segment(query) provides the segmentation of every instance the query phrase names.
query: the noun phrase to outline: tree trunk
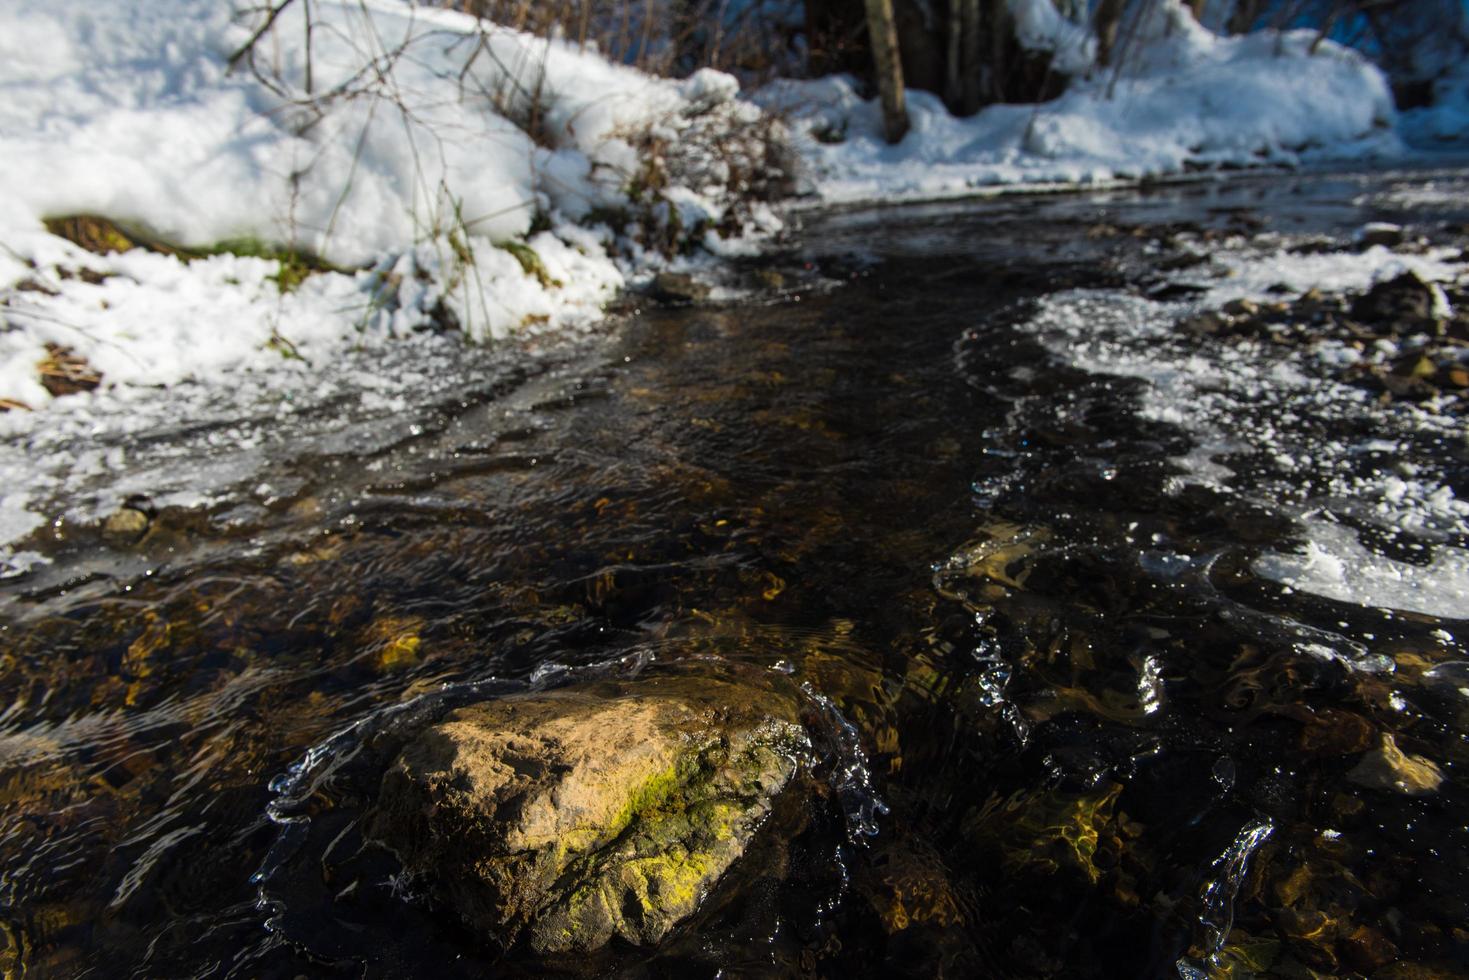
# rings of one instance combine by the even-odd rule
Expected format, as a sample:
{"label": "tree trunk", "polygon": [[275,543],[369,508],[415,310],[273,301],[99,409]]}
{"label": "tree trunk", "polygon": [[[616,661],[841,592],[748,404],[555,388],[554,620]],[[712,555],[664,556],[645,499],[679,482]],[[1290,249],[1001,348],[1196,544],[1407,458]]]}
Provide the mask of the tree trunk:
{"label": "tree trunk", "polygon": [[1261,4],[1256,0],[1237,0],[1236,4],[1227,24],[1227,30],[1229,34],[1236,35],[1247,33],[1260,12]]}
{"label": "tree trunk", "polygon": [[945,60],[946,80],[944,98],[951,111],[958,111],[963,99],[964,76],[962,54],[963,19],[960,0],[949,0],[947,25],[945,34],[946,46]]}
{"label": "tree trunk", "polygon": [[981,30],[979,0],[954,0],[960,11],[960,58],[961,94],[957,107],[957,114],[967,116],[976,113],[980,108],[983,64],[980,52]]}
{"label": "tree trunk", "polygon": [[1126,0],[1101,0],[1094,17],[1094,25],[1097,41],[1097,61],[1100,66],[1105,67],[1110,65],[1119,27]]}
{"label": "tree trunk", "polygon": [[988,96],[991,102],[1008,102],[1008,90],[1011,79],[1008,57],[1008,42],[1013,31],[1010,26],[1007,0],[988,0],[987,17],[989,30],[990,50],[988,62],[990,81]]}
{"label": "tree trunk", "polygon": [[886,141],[891,144],[900,142],[910,126],[906,110],[902,69],[892,0],[865,0],[868,29],[881,98]]}

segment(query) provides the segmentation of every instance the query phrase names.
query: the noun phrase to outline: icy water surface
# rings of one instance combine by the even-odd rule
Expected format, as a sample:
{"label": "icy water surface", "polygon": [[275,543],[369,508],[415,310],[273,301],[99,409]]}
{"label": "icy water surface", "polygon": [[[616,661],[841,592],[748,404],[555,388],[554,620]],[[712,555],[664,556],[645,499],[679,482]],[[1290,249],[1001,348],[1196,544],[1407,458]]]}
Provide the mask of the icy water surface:
{"label": "icy water surface", "polygon": [[[1469,819],[1466,815],[1469,603],[1461,601],[1469,472],[1461,403],[1385,401],[1343,380],[1330,342],[1234,343],[1178,325],[1240,294],[1294,297],[1315,285],[1350,290],[1403,266],[1451,281],[1462,273],[1469,177],[1445,171],[1394,176],[1277,179],[1174,192],[825,217],[748,301],[629,314],[612,338],[510,357],[450,353],[426,339],[437,380],[368,399],[323,397],[281,417],[214,415],[204,427],[153,432],[109,490],[91,465],[74,492],[99,500],[128,498],[150,518],[146,531],[64,517],[23,544],[42,559],[0,592],[0,964],[13,976],[1338,976],[1437,977],[1469,973]],[[427,902],[359,827],[394,743],[455,705],[501,693],[725,660],[795,675],[810,698],[824,797],[784,807],[698,915],[655,950],[618,949],[568,960],[495,955]],[[1386,255],[1342,244],[1364,220],[1404,220],[1427,240]],[[186,508],[191,454],[209,496]]]}

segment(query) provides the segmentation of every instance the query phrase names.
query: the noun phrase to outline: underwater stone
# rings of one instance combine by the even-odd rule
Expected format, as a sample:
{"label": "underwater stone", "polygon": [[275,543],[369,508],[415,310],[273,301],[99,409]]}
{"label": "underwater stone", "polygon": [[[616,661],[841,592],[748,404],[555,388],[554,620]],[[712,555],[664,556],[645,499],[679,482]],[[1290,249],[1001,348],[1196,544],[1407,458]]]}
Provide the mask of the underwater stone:
{"label": "underwater stone", "polygon": [[1348,780],[1367,788],[1398,792],[1407,795],[1423,795],[1436,792],[1443,780],[1442,772],[1435,763],[1421,756],[1406,754],[1397,746],[1393,735],[1383,734],[1380,747],[1366,753],[1358,763],[1347,775]]}
{"label": "underwater stone", "polygon": [[141,537],[148,529],[151,520],[145,512],[128,506],[123,506],[108,516],[103,524],[103,536],[114,542],[131,543]]}
{"label": "underwater stone", "polygon": [[797,756],[807,744],[794,699],[767,684],[679,676],[616,682],[507,698],[460,709],[410,743],[385,774],[369,834],[388,846],[481,936],[506,947],[524,935],[538,952],[594,950],[617,936],[640,946],[655,943],[696,910],[717,879],[737,860],[797,768]]}
{"label": "underwater stone", "polygon": [[707,284],[686,273],[661,272],[654,278],[651,288],[652,296],[660,301],[670,303],[695,303],[707,300],[712,292],[712,288]]}

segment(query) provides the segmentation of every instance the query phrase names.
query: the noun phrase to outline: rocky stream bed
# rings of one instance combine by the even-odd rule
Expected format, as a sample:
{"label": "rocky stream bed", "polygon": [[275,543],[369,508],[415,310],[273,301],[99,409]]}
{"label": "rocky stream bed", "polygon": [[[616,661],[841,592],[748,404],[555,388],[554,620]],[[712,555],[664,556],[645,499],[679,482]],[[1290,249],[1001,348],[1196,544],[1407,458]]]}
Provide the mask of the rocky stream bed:
{"label": "rocky stream bed", "polygon": [[[132,427],[80,426],[32,443],[55,481],[52,520],[28,537],[0,595],[0,969],[15,976],[564,976],[1451,977],[1469,970],[1469,699],[1469,258],[1469,175],[1450,169],[1275,177],[1139,192],[814,215],[791,251],[729,273],[742,298],[718,302],[687,285],[629,299],[605,336],[484,351],[436,335],[403,342],[417,382],[302,394],[289,409],[239,393],[203,396],[191,426],[143,403]],[[116,469],[86,459],[126,445]]]}

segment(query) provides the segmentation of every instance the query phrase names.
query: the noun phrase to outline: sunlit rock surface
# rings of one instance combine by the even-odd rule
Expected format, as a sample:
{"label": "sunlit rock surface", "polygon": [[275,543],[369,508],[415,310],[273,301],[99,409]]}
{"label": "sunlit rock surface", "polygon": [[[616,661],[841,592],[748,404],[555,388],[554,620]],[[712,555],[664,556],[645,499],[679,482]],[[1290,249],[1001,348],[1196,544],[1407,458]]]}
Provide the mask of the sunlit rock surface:
{"label": "sunlit rock surface", "polygon": [[654,944],[696,909],[719,877],[739,858],[779,792],[791,780],[806,739],[793,698],[765,684],[684,677],[662,677],[507,698],[460,709],[410,743],[385,775],[373,832],[484,938],[507,945],[524,935],[541,952],[600,948],[615,936],[636,944]]}

